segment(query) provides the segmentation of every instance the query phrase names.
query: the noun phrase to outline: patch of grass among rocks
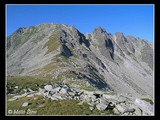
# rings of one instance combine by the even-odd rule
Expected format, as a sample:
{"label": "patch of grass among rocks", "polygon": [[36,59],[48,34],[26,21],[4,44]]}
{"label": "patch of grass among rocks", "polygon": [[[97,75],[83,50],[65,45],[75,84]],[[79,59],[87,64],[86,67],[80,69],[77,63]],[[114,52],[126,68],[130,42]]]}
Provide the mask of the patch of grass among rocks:
{"label": "patch of grass among rocks", "polygon": [[[9,114],[8,112],[9,110],[13,111],[15,110],[19,111],[21,110],[25,111],[23,115],[108,115],[113,114],[112,111],[108,110],[104,111],[100,111],[96,109],[95,108],[92,112],[89,108],[89,105],[86,103],[81,104],[83,105],[78,105],[79,101],[75,100],[65,100],[53,101],[49,99],[45,99],[41,96],[37,96],[39,97],[30,97],[32,98],[23,97],[18,100],[12,101],[8,101],[7,104],[7,115],[13,115],[13,113]],[[28,102],[29,104],[28,106],[24,107],[22,107],[22,105],[24,102]],[[27,113],[28,110],[32,111],[34,112]],[[21,113],[18,115],[22,115]]]}
{"label": "patch of grass among rocks", "polygon": [[142,100],[143,100],[150,103],[152,106],[154,104],[152,100],[147,98],[142,98]]}
{"label": "patch of grass among rocks", "polygon": [[[7,79],[7,90],[9,93],[13,93],[17,92],[15,93],[22,91],[20,90],[29,88],[33,90],[38,90],[39,87],[43,87],[43,85],[49,81],[50,81],[51,78],[50,77],[46,77],[32,76],[8,76]],[[15,88],[17,85],[18,87],[17,89]]]}

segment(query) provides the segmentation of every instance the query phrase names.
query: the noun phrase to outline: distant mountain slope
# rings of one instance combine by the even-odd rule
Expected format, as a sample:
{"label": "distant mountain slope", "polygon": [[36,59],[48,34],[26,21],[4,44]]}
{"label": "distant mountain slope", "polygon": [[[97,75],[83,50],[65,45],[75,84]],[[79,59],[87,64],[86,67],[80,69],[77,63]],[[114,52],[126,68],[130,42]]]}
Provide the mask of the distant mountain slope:
{"label": "distant mountain slope", "polygon": [[105,30],[100,27],[94,29],[93,33],[84,35],[77,30],[74,26],[70,26],[62,24],[57,24],[46,23],[35,26],[23,28],[20,28],[11,35],[7,37],[7,75],[16,76],[33,76],[37,75],[45,77],[47,76],[51,76],[53,80],[59,79],[63,82],[67,82],[71,79],[85,83],[86,86],[90,86],[100,90],[106,90],[119,93],[126,94],[130,94],[133,96],[146,96],[153,97],[153,45],[145,41],[135,37],[131,36],[124,36],[122,32],[118,32],[113,35],[109,33]]}

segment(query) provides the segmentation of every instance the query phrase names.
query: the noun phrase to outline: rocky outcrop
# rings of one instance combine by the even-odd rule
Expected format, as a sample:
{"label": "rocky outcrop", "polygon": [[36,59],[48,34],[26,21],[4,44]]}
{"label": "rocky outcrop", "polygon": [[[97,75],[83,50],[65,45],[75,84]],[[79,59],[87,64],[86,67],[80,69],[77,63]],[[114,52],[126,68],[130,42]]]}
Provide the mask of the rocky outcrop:
{"label": "rocky outcrop", "polygon": [[113,43],[111,38],[112,37],[108,35],[110,34],[106,34],[108,33],[103,29],[100,27],[98,27],[94,29],[93,34],[93,38],[96,42],[97,45],[98,43],[98,47],[102,55],[106,57],[107,59],[112,60],[114,59],[114,48]]}
{"label": "rocky outcrop", "polygon": [[[104,92],[98,91],[88,91],[86,90],[73,88],[65,84],[58,84],[54,85],[48,84],[43,87],[45,88],[39,88],[39,91],[29,92],[25,92],[24,94],[12,97],[7,101],[12,101],[17,100],[22,97],[32,97],[43,96],[45,100],[46,99],[50,99],[54,101],[69,100],[75,100],[79,101],[78,105],[83,105],[83,103],[86,103],[91,107],[87,108],[91,110],[96,109],[100,111],[110,110],[113,111],[114,115],[122,115],[120,116],[127,115],[141,115],[143,112],[143,115],[153,115],[153,106],[150,104],[142,100],[141,100],[137,98],[134,102],[133,100],[121,95],[121,96],[114,94],[108,94]],[[31,103],[28,101],[27,101],[23,103],[22,106],[23,107],[29,106]],[[40,105],[37,106],[41,107]],[[138,109],[140,108],[141,110]],[[142,113],[141,111],[142,109]]]}

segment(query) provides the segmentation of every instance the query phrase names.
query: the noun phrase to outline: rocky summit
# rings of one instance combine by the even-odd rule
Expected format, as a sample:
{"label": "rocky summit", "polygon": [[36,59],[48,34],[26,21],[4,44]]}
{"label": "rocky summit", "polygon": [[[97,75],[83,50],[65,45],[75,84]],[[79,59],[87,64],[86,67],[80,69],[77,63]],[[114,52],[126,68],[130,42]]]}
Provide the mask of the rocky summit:
{"label": "rocky summit", "polygon": [[[35,91],[29,88],[24,88],[19,84],[17,85],[15,81],[15,85],[7,83],[7,94],[15,96],[7,101],[9,102],[18,100],[17,93],[12,91],[19,89],[18,96],[25,97],[29,95],[29,97],[33,97],[37,95],[43,95],[44,98],[53,100],[53,101],[74,99],[79,101],[80,103],[87,102],[90,106],[88,109],[92,110],[97,109],[104,112],[106,109],[110,109],[117,115],[153,115],[153,105],[143,100],[153,100],[154,90],[154,81],[153,76],[154,68],[153,53],[154,49],[153,44],[137,37],[129,36],[124,36],[122,32],[118,32],[112,35],[104,29],[100,27],[95,28],[92,33],[83,34],[73,26],[69,26],[64,24],[44,23],[42,24],[18,29],[11,35],[7,37],[6,47],[7,67],[7,77],[33,77],[50,78],[43,83],[38,83],[43,81],[37,79],[37,83],[32,83],[36,86]],[[29,106],[28,102],[24,102],[23,106]],[[21,83],[26,80],[22,79],[16,82]]]}

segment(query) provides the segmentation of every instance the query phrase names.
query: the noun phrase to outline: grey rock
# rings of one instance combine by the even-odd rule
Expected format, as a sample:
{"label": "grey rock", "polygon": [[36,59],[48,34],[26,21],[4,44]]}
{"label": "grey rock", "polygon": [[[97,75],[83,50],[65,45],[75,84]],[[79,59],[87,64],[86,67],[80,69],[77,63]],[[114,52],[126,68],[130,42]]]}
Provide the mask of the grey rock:
{"label": "grey rock", "polygon": [[39,92],[38,92],[34,94],[36,96],[43,95],[43,93]]}
{"label": "grey rock", "polygon": [[19,99],[17,97],[13,97],[7,100],[10,101],[14,101]]}
{"label": "grey rock", "polygon": [[153,68],[153,58],[152,60],[153,56],[153,50],[147,43],[141,50],[142,61],[146,62],[149,66],[152,70]]}
{"label": "grey rock", "polygon": [[55,88],[54,88],[50,91],[55,92],[59,92],[61,89],[61,87],[57,87]]}
{"label": "grey rock", "polygon": [[91,100],[91,98],[87,95],[83,95],[85,96],[81,96],[82,101],[90,102]]}
{"label": "grey rock", "polygon": [[56,98],[62,100],[63,99],[60,94],[54,94],[50,97]]}
{"label": "grey rock", "polygon": [[119,110],[116,108],[115,109],[114,107],[113,112],[117,115],[121,114]]}
{"label": "grey rock", "polygon": [[88,108],[92,111],[95,109],[93,108],[95,107],[91,106]]}
{"label": "grey rock", "polygon": [[45,90],[50,91],[52,90],[52,85],[48,85],[44,86]]}
{"label": "grey rock", "polygon": [[96,98],[96,96],[92,94],[87,95],[93,100],[97,99]]}
{"label": "grey rock", "polygon": [[43,94],[46,90],[44,89],[39,88],[38,92],[39,90],[39,93]]}
{"label": "grey rock", "polygon": [[13,88],[17,89],[20,87],[16,86]]}
{"label": "grey rock", "polygon": [[100,103],[96,105],[96,108],[99,110],[105,110],[107,107],[108,106],[102,103]]}
{"label": "grey rock", "polygon": [[114,59],[114,48],[113,43],[111,38],[110,40],[110,37],[105,30],[100,27],[98,27],[94,29],[93,33],[94,39],[97,39],[97,43],[99,44],[99,49],[102,55],[106,57],[107,59],[112,60]]}
{"label": "grey rock", "polygon": [[28,102],[24,102],[22,105],[22,107],[25,107],[29,105],[29,103]]}
{"label": "grey rock", "polygon": [[30,94],[25,97],[34,97],[36,95],[34,94]]}
{"label": "grey rock", "polygon": [[135,111],[135,115],[140,116],[142,115],[142,110],[140,108],[136,108]]}
{"label": "grey rock", "polygon": [[73,92],[68,92],[70,96],[75,96],[75,93]]}
{"label": "grey rock", "polygon": [[90,85],[90,83],[88,82],[86,82],[86,86],[89,87]]}
{"label": "grey rock", "polygon": [[116,104],[121,104],[121,106],[124,102],[125,105],[126,101],[125,99],[119,99],[118,97],[118,102],[117,100]]}
{"label": "grey rock", "polygon": [[23,93],[25,94],[20,95],[20,97],[25,97],[29,94],[27,93]]}
{"label": "grey rock", "polygon": [[104,110],[108,107],[109,103],[109,102],[102,100],[104,101],[102,101],[96,105],[96,108],[99,110]]}
{"label": "grey rock", "polygon": [[130,108],[126,109],[125,110],[123,113],[124,115],[124,113],[128,113],[131,114],[129,113],[134,114],[135,110],[136,109],[132,108],[128,109]]}
{"label": "grey rock", "polygon": [[80,96],[84,94],[84,91],[81,91],[80,93],[79,91],[77,95]]}
{"label": "grey rock", "polygon": [[153,110],[154,109],[152,105],[149,103],[145,101],[141,100],[137,98],[136,99],[134,103],[134,104],[142,110],[145,114],[153,116],[154,115]]}
{"label": "grey rock", "polygon": [[74,100],[79,100],[79,97],[78,96],[74,96]]}
{"label": "grey rock", "polygon": [[25,92],[27,92],[27,90],[25,89],[22,90]]}
{"label": "grey rock", "polygon": [[60,92],[59,93],[63,94],[67,94],[68,90],[65,88],[61,88]]}
{"label": "grey rock", "polygon": [[32,90],[33,89],[28,88],[28,91],[31,92],[36,92]]}
{"label": "grey rock", "polygon": [[117,110],[121,113],[124,113],[125,112],[125,108],[123,107],[119,104],[115,106]]}
{"label": "grey rock", "polygon": [[121,116],[128,116],[130,114],[128,113],[125,113],[121,114]]}
{"label": "grey rock", "polygon": [[52,96],[51,99],[54,100],[58,101],[58,98],[54,96]]}

